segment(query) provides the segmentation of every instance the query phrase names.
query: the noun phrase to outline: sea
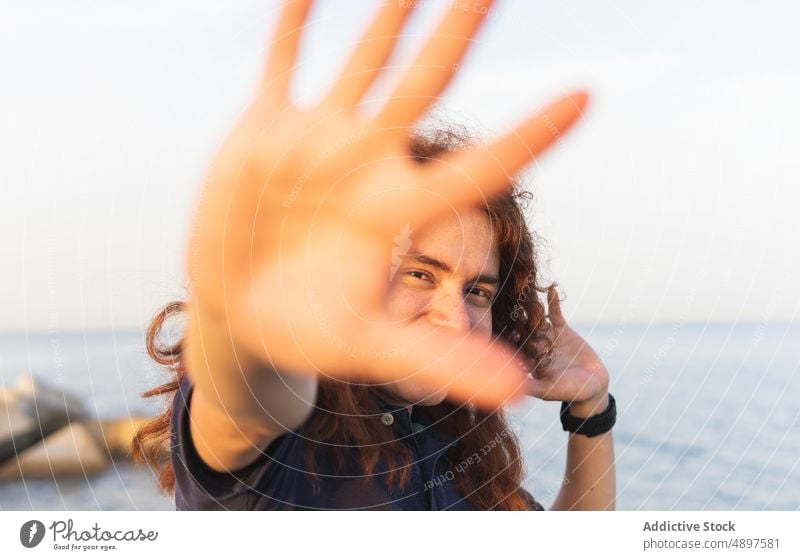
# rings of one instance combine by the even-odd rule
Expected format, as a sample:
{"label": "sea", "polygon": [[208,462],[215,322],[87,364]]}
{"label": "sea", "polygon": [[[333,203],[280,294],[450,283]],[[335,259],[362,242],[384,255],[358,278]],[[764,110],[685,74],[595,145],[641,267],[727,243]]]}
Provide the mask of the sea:
{"label": "sea", "polygon": [[[608,367],[619,414],[614,433],[618,510],[800,510],[800,324],[795,322],[693,323],[678,321],[658,324],[580,324],[572,326],[596,349]],[[82,398],[93,416],[106,419],[159,413],[167,401],[141,398],[143,391],[168,379],[168,374],[151,361],[145,352],[143,331],[8,333],[0,335],[0,385],[14,385],[19,375],[29,373]],[[152,470],[119,460],[104,473],[90,477],[0,482],[0,510],[174,510],[173,500],[158,490]],[[556,498],[564,473],[567,439],[558,422],[559,403],[527,398],[510,410],[510,421],[524,451],[526,488],[546,507]]]}

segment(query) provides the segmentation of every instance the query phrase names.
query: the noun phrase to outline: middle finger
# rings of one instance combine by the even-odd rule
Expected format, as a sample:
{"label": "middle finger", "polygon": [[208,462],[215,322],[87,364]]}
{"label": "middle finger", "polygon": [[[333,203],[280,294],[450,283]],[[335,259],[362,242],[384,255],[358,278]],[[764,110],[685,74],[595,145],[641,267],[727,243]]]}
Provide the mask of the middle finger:
{"label": "middle finger", "polygon": [[389,98],[377,117],[377,123],[384,127],[411,126],[437,98],[450,82],[458,68],[458,64],[468,49],[477,30],[490,12],[494,0],[460,0],[451,3],[446,14],[415,60]]}

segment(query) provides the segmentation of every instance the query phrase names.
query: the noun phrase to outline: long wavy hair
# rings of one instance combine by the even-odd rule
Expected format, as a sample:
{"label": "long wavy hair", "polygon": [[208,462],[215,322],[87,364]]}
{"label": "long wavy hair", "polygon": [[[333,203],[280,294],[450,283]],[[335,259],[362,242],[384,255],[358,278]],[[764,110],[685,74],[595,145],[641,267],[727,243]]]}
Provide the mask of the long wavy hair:
{"label": "long wavy hair", "polygon": [[[538,285],[537,241],[526,224],[524,210],[532,194],[513,181],[512,189],[488,202],[483,208],[493,227],[498,250],[501,285],[492,306],[493,336],[503,339],[527,359],[530,368],[542,367],[552,352],[547,335],[546,311],[539,297],[550,287]],[[521,486],[524,472],[519,442],[509,426],[502,409],[486,413],[471,406],[444,401],[438,405],[425,408],[437,430],[459,440],[445,455],[450,467],[455,467],[478,452],[482,460],[469,462],[453,480],[463,496],[476,510],[522,510],[534,508],[533,497]],[[354,453],[364,475],[374,474],[379,463],[383,462],[388,484],[403,488],[409,480],[412,457],[409,449],[403,442],[387,437],[384,425],[359,420],[366,416],[380,414],[374,399],[374,388],[364,384],[352,384],[320,377],[315,410],[303,425],[306,442],[323,442],[332,464],[337,468],[343,466],[347,452]],[[161,339],[166,322],[182,313],[184,302],[176,301],[168,304],[154,315],[147,332],[146,347],[151,358],[170,372],[170,380],[143,393],[143,397],[165,397],[170,404],[162,414],[140,428],[132,440],[135,461],[148,463],[156,469],[159,487],[168,495],[174,491],[174,473],[170,462],[164,460],[158,449],[169,441],[172,396],[187,373],[182,358],[182,340],[165,344]],[[450,126],[436,126],[426,132],[419,131],[412,137],[411,153],[421,165],[448,151],[474,144],[475,140],[464,129]],[[318,483],[314,457],[319,447],[308,443],[303,457],[313,485]]]}

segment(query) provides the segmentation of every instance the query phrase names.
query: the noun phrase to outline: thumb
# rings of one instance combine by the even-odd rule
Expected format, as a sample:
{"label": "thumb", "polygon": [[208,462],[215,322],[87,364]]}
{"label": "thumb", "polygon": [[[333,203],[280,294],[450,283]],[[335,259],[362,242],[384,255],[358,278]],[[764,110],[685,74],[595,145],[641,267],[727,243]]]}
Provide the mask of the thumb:
{"label": "thumb", "polygon": [[459,402],[469,402],[483,409],[489,409],[505,405],[523,396],[527,377],[517,355],[509,346],[498,340],[486,341],[472,334],[457,334],[444,329],[426,325],[373,325],[368,335],[364,337],[365,347],[373,358],[362,364],[364,375],[375,381],[394,381],[402,379],[414,379],[434,391],[447,389],[448,397]]}

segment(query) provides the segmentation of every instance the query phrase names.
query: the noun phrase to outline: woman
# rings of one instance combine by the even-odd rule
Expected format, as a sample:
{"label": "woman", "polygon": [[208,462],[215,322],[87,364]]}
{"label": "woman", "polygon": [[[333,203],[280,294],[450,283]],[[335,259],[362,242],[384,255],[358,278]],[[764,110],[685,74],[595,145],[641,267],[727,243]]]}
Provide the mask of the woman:
{"label": "woman", "polygon": [[[615,411],[605,368],[593,350],[563,321],[554,287],[539,287],[532,239],[513,189],[513,176],[577,118],[587,98],[579,93],[562,99],[484,148],[455,133],[415,134],[414,124],[447,85],[491,2],[454,3],[384,106],[371,116],[358,104],[386,62],[415,3],[391,2],[381,8],[328,95],[312,110],[299,110],[289,102],[289,80],[310,1],[295,1],[283,7],[259,92],[217,155],[197,206],[188,248],[189,302],[169,306],[153,321],[148,342],[152,356],[175,371],[176,379],[145,394],[172,396],[172,407],[133,440],[138,457],[146,439],[170,439],[173,460],[160,473],[162,488],[175,491],[177,509],[542,509],[523,488],[519,445],[503,419],[502,405],[523,395],[564,402],[563,424],[570,431],[566,475],[553,509],[612,509],[615,501],[612,425]],[[186,313],[185,337],[175,347],[159,349],[155,342],[162,322],[177,310]],[[537,297],[547,292],[549,316]]]}

